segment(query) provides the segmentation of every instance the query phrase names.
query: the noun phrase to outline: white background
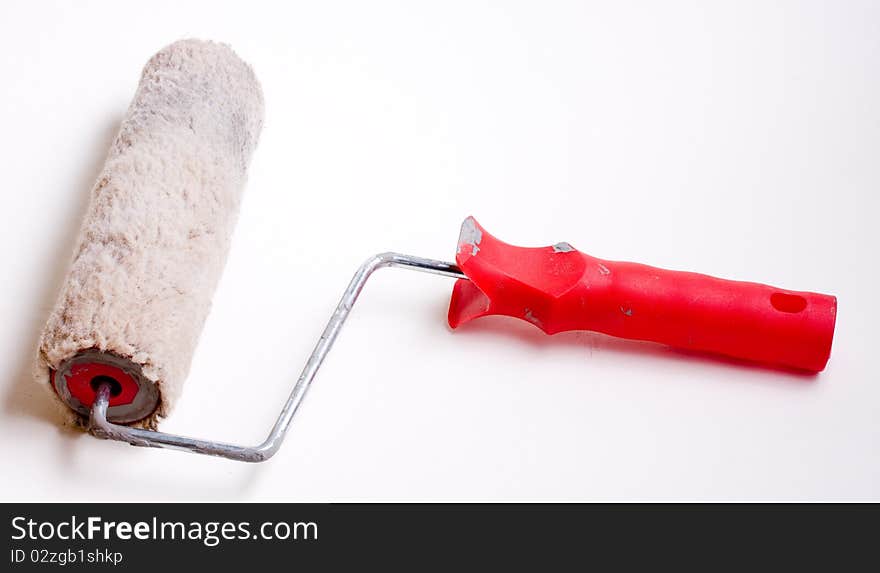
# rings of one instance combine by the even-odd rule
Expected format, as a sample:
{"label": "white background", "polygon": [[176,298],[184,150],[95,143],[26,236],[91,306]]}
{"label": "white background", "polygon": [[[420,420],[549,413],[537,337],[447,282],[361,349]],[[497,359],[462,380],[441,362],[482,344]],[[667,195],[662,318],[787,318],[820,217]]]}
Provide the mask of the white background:
{"label": "white background", "polygon": [[[3,182],[0,299],[0,492],[9,500],[880,500],[880,377],[877,359],[880,150],[880,2],[615,2],[255,3],[151,2],[4,2],[0,11],[0,152]],[[298,415],[287,441],[273,461],[257,466],[101,441],[61,427],[47,398],[28,378],[34,347],[65,271],[91,187],[149,55],[173,40],[193,36],[227,42],[254,67],[263,84],[267,113],[232,250],[181,401],[163,430],[252,444],[263,438],[352,273],[367,256],[387,249],[451,260],[462,218],[472,213],[493,235],[518,245],[543,246],[565,239],[588,254],[838,295],[840,316],[828,370],[813,377],[682,355],[670,349],[583,333],[548,336],[514,319],[488,318],[452,333],[444,321],[452,280],[394,270],[382,271],[372,279]]]}

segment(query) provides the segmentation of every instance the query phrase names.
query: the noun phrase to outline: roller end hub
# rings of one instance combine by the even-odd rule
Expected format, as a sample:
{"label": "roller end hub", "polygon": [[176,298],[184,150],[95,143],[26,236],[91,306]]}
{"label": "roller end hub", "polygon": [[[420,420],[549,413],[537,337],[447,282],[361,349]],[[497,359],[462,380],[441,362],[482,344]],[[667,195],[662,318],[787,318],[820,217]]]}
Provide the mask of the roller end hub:
{"label": "roller end hub", "polygon": [[52,374],[52,381],[56,392],[63,402],[75,411],[84,416],[88,416],[99,387],[106,383],[111,387],[111,396],[107,416],[109,421],[122,424],[136,422],[152,415],[159,403],[159,393],[155,383],[145,378],[142,374],[139,366],[128,360],[112,354],[92,350],[80,353],[64,362]]}

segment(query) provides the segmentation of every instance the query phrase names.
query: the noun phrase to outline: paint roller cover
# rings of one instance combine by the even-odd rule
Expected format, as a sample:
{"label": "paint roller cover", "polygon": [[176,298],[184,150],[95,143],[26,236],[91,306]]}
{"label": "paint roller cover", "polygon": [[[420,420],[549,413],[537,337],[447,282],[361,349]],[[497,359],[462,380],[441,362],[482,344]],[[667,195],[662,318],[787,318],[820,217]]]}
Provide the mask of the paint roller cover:
{"label": "paint roller cover", "polygon": [[[253,70],[225,45],[186,39],[170,45],[153,56],[145,66],[135,97],[120,127],[93,191],[67,276],[39,343],[36,377],[70,407],[70,391],[57,389],[59,368],[66,377],[83,357],[93,357],[112,373],[121,371],[137,380],[142,391],[153,391],[151,411],[134,419],[116,418],[150,427],[167,414],[180,393],[227,254],[242,195],[248,165],[263,125],[263,97]],[[125,403],[115,407],[124,413]]]}

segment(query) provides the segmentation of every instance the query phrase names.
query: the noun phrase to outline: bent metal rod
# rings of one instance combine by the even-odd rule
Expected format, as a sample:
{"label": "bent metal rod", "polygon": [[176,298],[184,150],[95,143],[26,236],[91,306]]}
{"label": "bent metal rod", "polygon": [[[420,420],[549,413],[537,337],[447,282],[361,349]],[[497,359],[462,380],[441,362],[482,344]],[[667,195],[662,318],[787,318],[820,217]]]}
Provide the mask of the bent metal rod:
{"label": "bent metal rod", "polygon": [[112,390],[110,383],[103,382],[99,385],[89,418],[89,432],[96,437],[125,442],[135,446],[173,449],[247,462],[262,462],[272,457],[279,449],[290,428],[294,416],[325,358],[329,352],[369,277],[378,269],[391,267],[407,269],[459,279],[468,279],[454,263],[440,261],[391,252],[387,252],[371,257],[357,270],[315,346],[269,434],[262,443],[255,446],[244,446],[222,442],[205,440],[156,431],[140,429],[112,423],[106,418]]}

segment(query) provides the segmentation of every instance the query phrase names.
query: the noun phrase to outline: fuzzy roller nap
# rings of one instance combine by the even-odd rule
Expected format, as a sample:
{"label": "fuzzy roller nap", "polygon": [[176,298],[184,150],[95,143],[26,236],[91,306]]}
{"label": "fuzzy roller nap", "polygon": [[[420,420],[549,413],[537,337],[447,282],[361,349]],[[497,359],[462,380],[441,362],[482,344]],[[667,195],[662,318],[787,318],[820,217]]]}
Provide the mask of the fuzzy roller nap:
{"label": "fuzzy roller nap", "polygon": [[87,417],[98,383],[109,383],[113,390],[107,417],[112,421],[154,427],[158,419],[168,414],[181,390],[225,260],[239,208],[249,160],[257,142],[263,120],[263,97],[254,72],[228,46],[188,39],[170,45],[150,59],[91,196],[90,205],[75,247],[74,257],[58,299],[40,339],[36,375],[70,410]]}

